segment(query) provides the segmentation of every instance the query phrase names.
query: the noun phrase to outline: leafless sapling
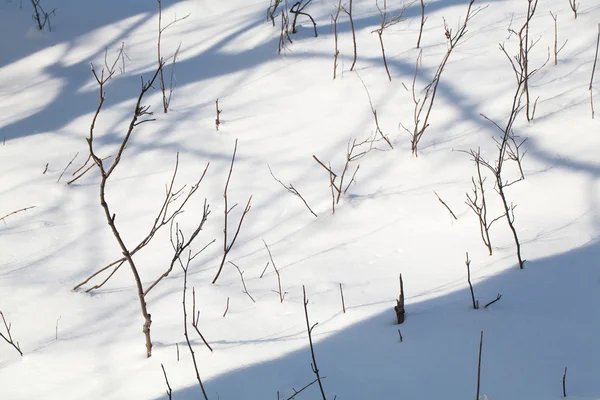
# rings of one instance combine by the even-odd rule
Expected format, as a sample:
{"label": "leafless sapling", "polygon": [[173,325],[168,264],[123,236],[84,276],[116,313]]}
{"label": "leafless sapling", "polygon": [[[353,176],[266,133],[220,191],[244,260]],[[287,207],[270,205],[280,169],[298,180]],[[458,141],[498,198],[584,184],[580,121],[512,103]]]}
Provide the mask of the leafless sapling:
{"label": "leafless sapling", "polygon": [[[538,0],[527,0],[527,12],[525,21],[519,30],[515,30],[509,27],[509,31],[517,36],[519,43],[519,55],[513,58],[520,64],[519,68],[522,72],[523,77],[525,78],[522,85],[522,93],[525,97],[525,111],[527,120],[530,121],[534,119],[537,99],[532,103],[530,98],[529,85],[530,78],[534,75],[535,72],[530,73],[529,58],[530,52],[539,41],[540,40],[530,40],[530,22],[533,18],[538,4]],[[542,68],[547,63],[548,59],[543,65],[536,70],[536,71]]]}
{"label": "leafless sapling", "polygon": [[394,308],[395,314],[396,312],[397,322],[398,324],[402,324],[404,322],[405,318],[405,302],[403,282],[402,276],[400,273],[399,277],[400,285],[400,292],[399,297],[396,301],[397,303],[395,307]]}
{"label": "leafless sapling", "polygon": [[293,4],[289,11],[291,13],[295,15],[292,22],[291,33],[293,34],[297,33],[296,26],[298,15],[303,15],[309,18],[313,25],[315,37],[318,37],[317,26],[316,22],[311,15],[304,11],[312,2],[312,0],[300,0]]}
{"label": "leafless sapling", "polygon": [[554,65],[557,65],[559,52],[564,48],[568,41],[568,38],[559,49],[558,44],[558,26],[557,19],[558,15],[553,14],[551,10],[549,13],[554,21],[554,51],[553,49],[554,57]]}
{"label": "leafless sapling", "polygon": [[316,377],[321,393],[323,400],[326,400],[326,397],[323,386],[322,381],[323,378],[320,376],[320,372],[317,366],[317,364],[313,345],[312,336],[312,332],[314,328],[318,325],[318,322],[311,326],[309,320],[307,305],[308,305],[308,300],[306,294],[305,286],[303,284],[303,301],[306,323],[308,336],[312,359],[311,367]]}
{"label": "leafless sapling", "polygon": [[278,293],[280,300],[282,304],[287,293],[282,291],[281,280],[280,273],[275,264],[270,249],[267,244],[266,241],[262,240],[266,248],[269,255],[270,261],[276,274],[278,283],[278,290],[272,292]]}
{"label": "leafless sapling", "polygon": [[352,11],[353,0],[349,0],[349,4],[347,8],[345,7],[347,6],[342,6],[342,9],[347,15],[348,16],[351,29],[353,44],[353,61],[349,71],[353,71],[357,60],[357,46],[356,39],[355,28]]}
{"label": "leafless sapling", "polygon": [[474,292],[470,277],[471,277],[470,270],[470,265],[471,261],[469,258],[468,251],[466,254],[466,259],[465,263],[467,268],[467,278],[470,290],[472,301],[473,308],[476,310],[479,309],[479,303],[475,298]]}
{"label": "leafless sapling", "polygon": [[228,188],[235,160],[237,149],[237,139],[236,139],[229,171],[224,190],[224,226],[223,255],[216,276],[211,283],[215,284],[221,273],[227,257],[233,246],[240,232],[245,217],[251,208],[252,195],[250,195],[239,221],[236,231],[230,243],[228,243],[228,218],[230,213],[237,205],[237,203],[230,207],[228,201]]}
{"label": "leafless sapling", "polygon": [[333,23],[334,31],[334,55],[333,76],[334,81],[337,75],[337,60],[339,55],[338,42],[338,21],[342,6],[341,4],[341,0],[338,0],[337,11],[335,15],[332,14],[331,17]]}
{"label": "leafless sapling", "polygon": [[[174,187],[178,169],[179,159],[177,154],[176,164],[173,175],[170,182],[166,187],[164,200],[151,228],[146,236],[140,240],[136,246],[130,252],[132,257],[139,251],[145,248],[152,240],[160,229],[173,222],[174,218],[183,211],[183,209],[186,204],[196,192],[207,171],[209,166],[208,163],[202,175],[195,185],[192,186],[187,193],[184,192],[185,186],[178,189]],[[112,268],[111,272],[100,282],[85,290],[87,293],[100,288],[109,281],[120,268],[123,264],[127,263],[127,258],[124,256],[98,270],[74,287],[73,290],[77,290],[102,273]],[[101,158],[102,162],[111,157]],[[174,206],[176,209],[169,209]],[[183,200],[179,201],[182,196]],[[147,293],[151,288],[146,290]],[[171,272],[170,269],[167,274]]]}
{"label": "leafless sapling", "polygon": [[478,219],[482,241],[488,250],[490,257],[493,253],[493,250],[489,231],[494,222],[504,217],[503,214],[489,221],[488,220],[488,214],[485,187],[484,185],[487,178],[483,177],[481,170],[481,153],[479,147],[474,158],[477,172],[477,179],[472,176],[472,186],[473,184],[472,194],[466,193],[466,203],[473,212],[474,212]]}
{"label": "leafless sapling", "polygon": [[377,33],[380,44],[384,66],[389,80],[390,81],[392,80],[387,63],[384,44],[383,39],[383,34],[386,29],[396,24],[405,20],[404,13],[411,3],[409,4],[405,4],[397,15],[388,16],[387,7],[387,0],[383,0],[383,10],[379,5],[378,0],[376,0],[376,5],[380,14],[380,24],[378,28],[370,33]]}
{"label": "leafless sapling", "polygon": [[417,97],[416,82],[418,73],[422,63],[422,51],[417,57],[412,86],[412,97],[414,105],[413,118],[413,122],[414,126],[412,131],[402,125],[405,130],[411,135],[411,149],[414,156],[418,156],[418,145],[429,125],[429,120],[436,96],[441,77],[447,63],[453,51],[459,44],[466,34],[468,22],[486,7],[473,8],[474,0],[470,0],[467,10],[466,16],[463,22],[458,24],[459,26],[455,34],[444,20],[445,36],[447,40],[447,50],[440,63],[432,80],[425,88],[422,97]]}
{"label": "leafless sapling", "polygon": [[181,46],[181,42],[175,52],[172,58],[171,69],[171,73],[169,87],[166,86],[164,78],[164,66],[165,62],[161,53],[161,44],[162,34],[171,26],[189,17],[190,13],[180,18],[175,17],[173,21],[162,27],[162,0],[157,0],[158,6],[158,28],[157,51],[157,55],[158,65],[162,67],[159,70],[159,79],[162,96],[163,109],[164,113],[168,112],[171,99],[176,83],[174,72],[177,59]]}
{"label": "leafless sapling", "polygon": [[[168,276],[177,258],[173,259],[167,271],[145,288],[138,267],[133,257],[135,252],[146,245],[160,226],[172,221],[182,210],[183,204],[176,211],[170,213],[168,206],[175,200],[183,194],[183,188],[174,192],[173,187],[178,165],[178,155],[174,174],[164,202],[151,230],[151,234],[135,248],[126,245],[117,224],[116,215],[112,210],[106,196],[106,187],[109,179],[119,165],[133,132],[139,125],[153,120],[150,106],[142,104],[146,94],[153,86],[163,65],[161,64],[148,81],[141,80],[141,89],[130,121],[125,135],[122,140],[114,160],[111,165],[106,165],[96,153],[94,146],[95,132],[95,126],[106,98],[104,90],[105,85],[115,73],[114,69],[106,71],[103,69],[99,75],[92,65],[92,73],[98,85],[99,91],[99,102],[90,126],[89,136],[86,138],[90,155],[100,172],[101,177],[99,187],[100,204],[104,212],[107,223],[123,254],[123,258],[115,264],[119,266],[126,262],[130,267],[136,286],[140,308],[144,320],[143,329],[146,345],[146,354],[149,358],[152,353],[152,342],[150,332],[152,322],[151,315],[148,311],[146,296],[161,280]],[[196,237],[202,228],[208,216],[208,208],[205,203],[203,218],[194,232],[187,241],[186,240],[176,252],[184,251]],[[184,205],[196,191],[206,172],[206,168],[203,174],[197,182],[189,191],[182,202]]]}
{"label": "leafless sapling", "polygon": [[301,199],[306,207],[310,212],[313,216],[317,217],[317,214],[312,210],[307,202],[294,186],[290,183],[289,185],[285,185],[282,181],[275,177],[269,165],[267,165],[271,175],[275,181],[276,181],[288,191],[288,192]]}
{"label": "leafless sapling", "polygon": [[356,173],[359,171],[360,163],[356,168],[350,180],[344,188],[344,181],[349,168],[350,164],[358,160],[368,153],[371,149],[361,151],[360,147],[368,143],[372,143],[372,139],[367,139],[357,144],[355,139],[348,142],[346,154],[346,160],[343,168],[341,174],[337,174],[332,170],[331,165],[327,166],[314,155],[313,156],[316,162],[328,172],[329,176],[330,186],[332,198],[332,213],[335,214],[335,207],[339,202],[341,195],[346,193],[351,184],[355,181]]}
{"label": "leafless sapling", "polygon": [[2,311],[0,311],[0,316],[2,319],[6,333],[6,334],[0,332],[0,337],[1,337],[18,352],[20,356],[23,356],[23,352],[20,348],[19,342],[14,340],[12,336],[11,331],[12,324],[6,321],[6,319]]}
{"label": "leafless sapling", "polygon": [[598,25],[598,31],[596,47],[595,56],[593,65],[592,69],[592,73],[590,81],[589,89],[590,93],[590,100],[592,116],[592,119],[594,119],[595,113],[594,109],[593,94],[593,84],[596,67],[598,56],[599,49],[600,45],[600,22]]}
{"label": "leafless sapling", "polygon": [[568,0],[569,4],[570,7],[574,14],[574,18],[577,19],[577,14],[579,7],[580,3],[577,3],[576,0]]}
{"label": "leafless sapling", "polygon": [[425,0],[420,0],[421,14],[419,33],[417,41],[416,48],[420,48],[420,45],[424,26],[428,17],[425,16],[425,8],[430,4],[425,4]]}
{"label": "leafless sapling", "polygon": [[202,380],[200,376],[194,350],[190,340],[188,331],[187,310],[186,302],[187,280],[187,276],[190,263],[195,255],[192,255],[191,250],[188,253],[187,262],[183,263],[179,258],[184,275],[182,295],[183,318],[184,332],[184,336],[191,356],[196,377],[199,386],[202,392],[204,399],[209,400]]}
{"label": "leafless sapling", "polygon": [[41,0],[30,0],[33,7],[33,13],[32,17],[36,23],[37,26],[40,31],[43,30],[47,25],[49,33],[51,31],[51,23],[50,16],[55,14],[56,8],[49,12],[45,11],[41,4]]}

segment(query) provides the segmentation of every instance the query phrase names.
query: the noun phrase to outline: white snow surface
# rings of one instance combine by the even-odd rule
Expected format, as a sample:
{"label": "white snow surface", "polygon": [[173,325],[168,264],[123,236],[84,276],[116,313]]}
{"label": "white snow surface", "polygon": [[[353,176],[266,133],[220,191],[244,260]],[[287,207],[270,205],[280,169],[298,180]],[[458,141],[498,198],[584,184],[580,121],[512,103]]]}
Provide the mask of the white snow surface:
{"label": "white snow surface", "polygon": [[[355,71],[351,71],[352,39],[348,18],[340,15],[338,77],[332,80],[334,40],[330,22],[337,0],[316,0],[306,9],[317,21],[319,37],[312,36],[312,24],[300,15],[298,32],[286,51],[278,56],[279,29],[266,20],[267,0],[163,0],[163,22],[191,15],[163,32],[163,56],[170,58],[181,41],[181,49],[175,72],[177,83],[168,115],[162,112],[160,90],[151,90],[143,103],[151,106],[156,120],[138,126],[105,190],[126,245],[134,246],[151,228],[179,153],[178,185],[193,184],[209,162],[208,173],[178,221],[187,238],[199,221],[205,197],[212,213],[192,248],[196,250],[217,239],[190,264],[188,289],[195,287],[200,329],[215,351],[211,353],[189,327],[200,373],[210,399],[285,399],[313,379],[301,288],[306,286],[316,357],[327,399],[462,399],[475,397],[480,331],[484,331],[480,391],[490,399],[561,399],[564,367],[569,399],[600,399],[600,124],[591,118],[588,86],[592,71],[600,9],[596,1],[582,0],[576,20],[566,0],[541,0],[531,24],[531,39],[539,41],[531,53],[531,67],[543,65],[554,42],[554,23],[548,11],[558,14],[559,45],[568,39],[555,67],[552,59],[529,83],[533,99],[538,98],[535,118],[530,124],[521,112],[513,130],[523,139],[525,180],[507,188],[526,261],[524,270],[518,269],[513,238],[505,220],[496,221],[491,230],[494,252],[490,257],[480,238],[478,221],[465,203],[476,167],[464,150],[481,148],[483,156],[494,161],[499,131],[479,114],[505,124],[515,90],[514,73],[498,45],[503,42],[511,55],[518,51],[517,39],[506,30],[525,21],[525,0],[477,0],[474,6],[487,7],[469,22],[468,33],[448,61],[417,159],[410,154],[410,137],[400,124],[412,127],[411,87],[418,50],[415,46],[420,22],[420,5],[412,4],[405,19],[383,33],[392,81],[385,74],[376,30],[381,20],[374,0],[353,1],[358,57]],[[10,216],[0,226],[0,307],[24,353],[23,357],[0,339],[0,399],[166,399],[162,362],[177,400],[202,398],[183,334],[182,299],[183,272],[179,266],[146,297],[152,320],[153,356],[146,359],[139,302],[131,270],[125,264],[103,287],[88,294],[72,287],[122,255],[99,204],[99,172],[94,169],[70,186],[65,184],[89,154],[86,139],[100,97],[89,63],[99,71],[124,42],[127,59],[105,88],[106,100],[95,128],[95,147],[100,157],[114,154],[124,136],[140,89],[140,76],[147,80],[156,68],[157,3],[145,0],[106,1],[41,0],[47,11],[56,8],[51,32],[35,30],[29,2],[0,0],[0,178],[0,216],[29,205],[36,208]],[[418,91],[429,82],[445,52],[444,19],[453,30],[465,16],[467,0],[431,0],[422,41],[423,70],[416,77]],[[389,151],[381,140],[361,161],[355,181],[332,214],[328,174],[311,156],[342,170],[348,140],[368,138],[376,130],[367,95],[359,76],[367,86],[382,129],[395,147]],[[236,138],[239,144],[228,193],[230,207],[229,241],[250,194],[253,203],[228,258],[240,267],[255,304],[244,294],[238,271],[228,262],[216,284],[211,284],[223,253],[223,191]],[[167,226],[135,258],[146,286],[166,270],[173,254]],[[469,254],[475,295],[482,305],[502,294],[501,301],[474,311],[466,279],[465,252]],[[402,272],[406,296],[406,322],[396,326],[394,308]],[[268,165],[281,181],[293,184],[319,216],[315,217],[270,176]],[[270,246],[286,296],[280,303],[275,272],[271,265],[260,279],[269,257],[262,240]],[[501,205],[489,175],[486,182],[490,216],[501,214]],[[322,398],[316,383],[296,398]],[[215,129],[215,99],[222,110],[220,130]],[[437,192],[459,218],[455,221],[433,193]],[[397,12],[404,2],[387,0],[388,11]],[[58,184],[56,180],[76,153],[77,157]],[[344,289],[346,313],[341,310],[339,283]],[[593,92],[600,99],[600,76]],[[518,177],[512,166],[506,179]]]}

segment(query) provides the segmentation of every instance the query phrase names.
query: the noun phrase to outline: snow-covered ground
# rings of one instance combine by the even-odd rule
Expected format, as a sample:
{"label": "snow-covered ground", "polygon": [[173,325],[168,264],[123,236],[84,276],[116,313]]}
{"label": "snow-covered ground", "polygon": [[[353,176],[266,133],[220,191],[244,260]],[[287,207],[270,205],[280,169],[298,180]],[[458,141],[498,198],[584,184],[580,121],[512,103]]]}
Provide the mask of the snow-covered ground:
{"label": "snow-covered ground", "polygon": [[[191,327],[189,332],[209,399],[286,399],[313,379],[301,288],[306,287],[317,360],[328,399],[463,399],[475,396],[480,331],[484,331],[480,391],[491,399],[561,399],[564,367],[568,398],[600,399],[600,160],[600,124],[591,118],[588,86],[592,72],[600,10],[595,1],[582,0],[576,20],[566,0],[541,0],[530,26],[531,39],[539,41],[530,54],[533,69],[543,64],[554,45],[554,23],[549,11],[558,15],[559,45],[568,39],[556,66],[551,61],[530,81],[531,98],[539,98],[535,118],[530,124],[521,112],[514,133],[525,139],[524,180],[507,188],[527,264],[519,271],[512,235],[504,219],[495,223],[491,231],[494,253],[491,257],[481,241],[478,220],[465,203],[476,167],[463,151],[481,147],[482,155],[493,162],[499,132],[482,114],[503,125],[508,117],[516,85],[510,64],[497,45],[504,42],[510,55],[518,53],[517,39],[506,30],[523,24],[528,4],[522,0],[476,0],[474,7],[487,7],[469,22],[468,32],[447,63],[417,159],[411,155],[410,136],[399,124],[412,128],[412,80],[419,50],[415,48],[421,16],[417,2],[405,11],[407,19],[387,29],[383,35],[392,81],[388,81],[376,32],[381,20],[375,0],[353,0],[358,58],[352,72],[352,36],[347,16],[340,14],[338,76],[333,80],[334,39],[330,22],[338,1],[316,0],[306,9],[317,21],[319,37],[313,37],[312,24],[300,15],[298,32],[286,51],[278,55],[279,28],[266,21],[267,0],[163,0],[163,23],[191,14],[163,32],[162,55],[170,58],[181,41],[171,110],[164,115],[159,90],[150,90],[143,104],[152,105],[156,121],[138,125],[105,191],[126,244],[133,248],[148,232],[161,205],[179,152],[178,185],[193,184],[210,161],[206,177],[178,220],[187,238],[201,218],[204,197],[212,210],[193,250],[217,240],[189,264],[188,289],[195,287],[201,331],[215,351],[211,353]],[[177,400],[202,398],[183,333],[182,293],[183,273],[179,266],[145,298],[152,317],[153,356],[146,359],[139,302],[132,272],[125,264],[103,287],[88,294],[72,287],[122,255],[99,204],[99,172],[94,169],[71,185],[65,185],[89,155],[86,139],[100,97],[89,63],[98,70],[124,46],[127,57],[105,89],[106,99],[95,129],[95,148],[101,158],[115,153],[127,129],[140,88],[140,76],[148,79],[156,69],[157,2],[145,0],[107,1],[41,0],[47,11],[56,8],[51,32],[38,32],[31,20],[30,2],[0,1],[0,216],[27,206],[37,207],[8,217],[0,226],[0,307],[24,353],[23,357],[0,339],[0,399],[166,399],[162,362]],[[466,14],[467,0],[431,0],[422,40],[423,69],[416,77],[419,91],[430,81],[446,51],[444,20],[455,30]],[[395,148],[390,151],[382,140],[360,160],[356,179],[332,215],[329,176],[312,155],[341,172],[349,139],[366,140],[376,129],[363,79],[383,130]],[[223,191],[236,138],[237,155],[228,190],[229,206],[239,203],[229,214],[229,242],[250,194],[253,203],[228,258],[239,266],[255,303],[244,293],[238,270],[227,262],[216,284],[211,284],[223,255]],[[135,258],[145,286],[166,270],[173,255],[167,226]],[[403,276],[406,299],[406,322],[396,326],[393,307],[399,293],[398,274]],[[472,310],[464,253],[469,252],[474,293],[482,305],[502,294],[502,299],[487,308]],[[502,207],[489,175],[486,184],[490,216],[500,215]],[[268,166],[279,180],[295,185],[318,217],[272,178]],[[275,270],[271,267],[260,277],[269,258],[263,239],[270,247],[286,298],[280,303]],[[297,396],[298,400],[322,398],[316,384]],[[222,109],[220,130],[215,130],[215,99]],[[406,3],[388,0],[388,12],[395,13]],[[435,190],[459,218],[455,221],[434,194]],[[346,313],[341,310],[339,283],[344,289]],[[600,74],[593,93],[600,99]],[[517,170],[510,166],[507,179],[516,178]],[[59,175],[78,152],[58,184]]]}

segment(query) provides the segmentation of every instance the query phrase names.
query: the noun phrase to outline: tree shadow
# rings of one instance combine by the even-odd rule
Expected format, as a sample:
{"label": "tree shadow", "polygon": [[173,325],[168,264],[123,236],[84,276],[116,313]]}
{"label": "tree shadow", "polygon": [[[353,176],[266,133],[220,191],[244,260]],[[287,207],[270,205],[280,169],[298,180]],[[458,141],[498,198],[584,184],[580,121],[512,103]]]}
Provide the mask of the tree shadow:
{"label": "tree shadow", "polygon": [[[395,326],[392,298],[378,314],[340,330],[331,330],[326,321],[315,328],[315,354],[328,398],[355,399],[389,398],[392,393],[409,398],[467,398],[475,392],[479,332],[484,331],[481,392],[490,398],[535,399],[560,398],[562,371],[568,366],[567,390],[570,397],[595,398],[600,395],[600,391],[595,374],[600,368],[600,345],[597,340],[600,330],[598,307],[600,300],[600,278],[597,261],[600,257],[600,242],[596,241],[570,251],[529,262],[525,271],[514,268],[475,283],[474,290],[482,308],[473,311],[468,288],[423,301],[408,300],[406,323]],[[296,333],[307,342],[304,347],[273,360],[239,368],[206,381],[205,385],[211,398],[231,399],[275,398],[277,392],[285,399],[314,379],[310,364],[311,360],[305,331],[300,334],[301,320]],[[199,398],[200,392],[197,385],[175,390],[173,398],[182,400]],[[321,398],[316,384],[302,393],[303,398]],[[352,318],[353,308],[349,306],[347,314],[338,313],[332,319]],[[502,299],[486,309],[482,306],[495,298],[497,293],[503,293]],[[189,364],[189,375],[194,374],[187,353],[181,361]],[[399,341],[398,328],[402,329],[403,343]],[[410,283],[406,282],[405,287],[410,298]],[[178,377],[170,376],[172,386]],[[251,342],[242,345],[253,346]]]}

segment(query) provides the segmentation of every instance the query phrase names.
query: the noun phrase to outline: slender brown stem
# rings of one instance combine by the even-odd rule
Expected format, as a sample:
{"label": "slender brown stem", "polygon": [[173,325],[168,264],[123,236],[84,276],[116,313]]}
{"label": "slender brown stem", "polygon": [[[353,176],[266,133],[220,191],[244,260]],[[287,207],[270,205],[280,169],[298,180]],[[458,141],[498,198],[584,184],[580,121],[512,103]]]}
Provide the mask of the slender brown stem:
{"label": "slender brown stem", "polygon": [[346,309],[345,304],[343,290],[342,283],[339,283],[340,292],[341,296],[342,307],[343,313],[346,313]]}
{"label": "slender brown stem", "polygon": [[311,326],[309,320],[307,305],[308,305],[308,300],[306,294],[305,286],[303,284],[303,300],[305,316],[311,354],[312,360],[311,367],[316,376],[319,386],[323,400],[326,400],[326,397],[322,383],[319,370],[317,366],[313,343],[312,338],[312,332],[314,328],[318,325],[318,322]]}
{"label": "slender brown stem", "polygon": [[473,288],[470,277],[471,277],[470,270],[470,266],[471,260],[469,260],[469,256],[467,251],[466,255],[466,259],[465,263],[467,268],[467,277],[471,295],[472,299],[472,304],[474,309],[478,309],[479,307],[478,301],[475,300],[475,297]]}
{"label": "slender brown stem", "polygon": [[479,394],[480,396],[480,389],[481,369],[482,350],[483,342],[483,331],[481,331],[480,336],[479,350],[478,361],[477,383],[476,396],[476,400],[480,399]]}
{"label": "slender brown stem", "polygon": [[13,211],[7,214],[0,218],[0,222],[1,221],[5,223],[5,219],[15,214],[29,210],[34,208],[37,206],[30,206],[17,210]]}

